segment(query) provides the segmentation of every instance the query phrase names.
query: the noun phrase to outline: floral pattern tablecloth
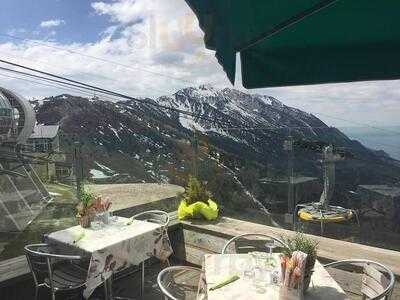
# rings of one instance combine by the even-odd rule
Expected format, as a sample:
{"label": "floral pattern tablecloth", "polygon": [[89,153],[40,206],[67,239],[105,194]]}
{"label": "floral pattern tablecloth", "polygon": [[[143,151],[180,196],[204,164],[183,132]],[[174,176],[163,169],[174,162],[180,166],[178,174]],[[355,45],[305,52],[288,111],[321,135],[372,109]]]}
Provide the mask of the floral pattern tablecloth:
{"label": "floral pattern tablecloth", "polygon": [[173,253],[166,229],[158,224],[149,222],[118,217],[118,219],[110,224],[98,230],[94,230],[90,228],[86,229],[76,226],[63,230],[52,233],[47,237],[47,242],[51,244],[61,252],[75,254],[86,255],[90,255],[90,262],[86,286],[84,293],[84,298],[89,298],[93,291],[107,279],[116,271],[121,270],[131,265],[137,265],[144,261],[148,258],[154,256],[164,261]]}

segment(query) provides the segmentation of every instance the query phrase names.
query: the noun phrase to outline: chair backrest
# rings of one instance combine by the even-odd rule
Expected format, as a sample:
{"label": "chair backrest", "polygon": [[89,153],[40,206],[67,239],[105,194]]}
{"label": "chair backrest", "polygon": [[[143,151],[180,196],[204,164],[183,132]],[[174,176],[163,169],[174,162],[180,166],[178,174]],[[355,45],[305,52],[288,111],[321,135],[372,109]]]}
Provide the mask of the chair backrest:
{"label": "chair backrest", "polygon": [[177,300],[187,300],[191,299],[195,300],[197,297],[202,271],[201,269],[187,266],[172,266],[164,269],[158,274],[157,281],[159,287],[166,299]]}
{"label": "chair backrest", "polygon": [[49,276],[49,268],[47,262],[46,256],[42,254],[50,252],[49,248],[47,244],[35,244],[33,245],[28,245],[24,247],[26,257],[36,285],[43,283],[45,278]]}
{"label": "chair backrest", "polygon": [[278,249],[286,246],[284,242],[277,238],[269,235],[264,234],[252,233],[248,233],[240,235],[234,237],[227,242],[223,248],[221,254],[232,253],[248,253],[254,251],[266,251],[266,243],[273,241],[275,245]]}
{"label": "chair backrest", "polygon": [[43,284],[45,278],[49,278],[50,288],[54,291],[53,282],[53,273],[52,266],[54,261],[61,260],[81,260],[80,256],[63,255],[52,253],[52,248],[47,244],[44,243],[40,244],[33,244],[25,246],[24,249],[27,260],[34,279],[35,285],[38,286]]}
{"label": "chair backrest", "polygon": [[354,259],[352,260],[347,260],[339,261],[327,264],[325,267],[336,267],[354,265],[361,264],[363,267],[363,271],[361,287],[361,294],[363,295],[363,299],[377,300],[390,299],[394,288],[395,281],[395,277],[393,272],[388,268],[380,263],[368,260]]}
{"label": "chair backrest", "polygon": [[141,220],[151,222],[162,225],[164,227],[168,227],[168,226],[170,219],[169,215],[167,212],[159,210],[150,210],[141,213],[135,214],[137,215],[132,216],[132,219]]}
{"label": "chair backrest", "polygon": [[376,298],[380,299],[385,290],[389,286],[390,280],[386,276],[371,264],[366,264],[364,267],[364,273],[362,279],[362,285],[361,290],[362,294],[369,298]]}

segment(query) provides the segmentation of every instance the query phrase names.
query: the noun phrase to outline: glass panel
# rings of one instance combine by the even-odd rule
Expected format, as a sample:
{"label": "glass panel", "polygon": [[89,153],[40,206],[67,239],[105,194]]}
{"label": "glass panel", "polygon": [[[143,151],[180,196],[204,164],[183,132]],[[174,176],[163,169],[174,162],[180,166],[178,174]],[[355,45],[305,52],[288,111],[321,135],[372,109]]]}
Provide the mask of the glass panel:
{"label": "glass panel", "polygon": [[[112,200],[112,210],[131,209],[131,214],[147,209],[176,210],[179,204],[179,194],[183,192],[190,176],[197,176],[220,207],[221,215],[263,224],[386,248],[400,250],[399,236],[400,226],[398,221],[400,198],[398,154],[400,129],[396,127],[376,129],[366,126],[336,128],[328,126],[310,117],[318,125],[302,126],[296,118],[310,116],[295,109],[273,105],[271,101],[263,108],[266,115],[271,111],[281,115],[279,126],[249,126],[242,120],[240,124],[228,126],[183,115],[151,114],[151,111],[140,112],[132,102],[117,103],[85,101],[88,111],[104,108],[113,109],[112,114],[105,111],[97,118],[80,118],[62,128],[53,139],[30,139],[23,151],[26,161],[24,166],[14,151],[9,149],[6,157],[2,157],[1,196],[0,211],[2,215],[0,247],[2,260],[22,254],[22,245],[40,241],[44,234],[77,224],[76,211],[78,186],[84,186],[93,193]],[[199,87],[190,97],[198,100],[196,95],[211,87]],[[72,96],[63,100],[79,101]],[[237,92],[223,90],[224,94]],[[239,101],[231,95],[230,101]]]}
{"label": "glass panel", "polygon": [[[1,199],[0,212],[2,216],[0,239],[0,260],[8,259],[23,254],[23,246],[27,244],[41,242],[45,234],[74,225],[76,222],[75,217],[76,195],[74,185],[75,178],[71,166],[72,157],[69,153],[55,154],[49,152],[41,151],[32,152],[32,147],[26,146],[21,155],[27,160],[23,167],[14,152],[9,152],[10,158],[0,160],[4,170],[12,170],[12,172],[0,175]],[[58,164],[62,164],[63,172],[57,173]]]}

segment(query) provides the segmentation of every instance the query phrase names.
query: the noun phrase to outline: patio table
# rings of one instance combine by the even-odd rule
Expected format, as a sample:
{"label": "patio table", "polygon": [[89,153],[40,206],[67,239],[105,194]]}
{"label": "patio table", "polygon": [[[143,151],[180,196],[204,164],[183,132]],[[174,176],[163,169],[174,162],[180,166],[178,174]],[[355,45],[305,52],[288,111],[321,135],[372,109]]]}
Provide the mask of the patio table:
{"label": "patio table", "polygon": [[129,218],[118,217],[115,221],[97,230],[90,228],[84,228],[77,226],[51,233],[47,237],[47,242],[61,252],[75,254],[90,257],[90,261],[86,286],[83,294],[85,298],[89,298],[93,291],[104,282],[111,279],[113,272],[123,269],[131,265],[138,265],[153,256],[165,261],[172,254],[172,250],[166,229],[158,224],[145,221],[127,219]]}
{"label": "patio table", "polygon": [[[203,265],[207,295],[208,300],[244,299],[261,300],[269,299],[272,300],[292,300],[299,299],[299,296],[290,295],[286,297],[282,296],[279,286],[272,285],[266,286],[263,291],[257,290],[252,279],[248,279],[243,276],[245,269],[252,265],[253,260],[249,254],[209,254],[205,256]],[[304,295],[304,300],[315,300],[319,299],[328,300],[341,300],[348,299],[345,293],[341,288],[320,263],[316,261],[314,270],[309,288]],[[221,282],[224,277],[236,274],[241,278],[216,290],[210,290],[210,287]],[[273,254],[278,259],[280,254]]]}

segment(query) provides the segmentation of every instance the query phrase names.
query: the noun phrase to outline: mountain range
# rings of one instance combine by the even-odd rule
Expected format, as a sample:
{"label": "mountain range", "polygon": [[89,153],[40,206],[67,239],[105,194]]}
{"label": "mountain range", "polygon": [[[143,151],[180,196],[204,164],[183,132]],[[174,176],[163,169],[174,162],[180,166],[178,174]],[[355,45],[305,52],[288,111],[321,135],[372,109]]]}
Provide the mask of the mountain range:
{"label": "mountain range", "polygon": [[[89,99],[65,94],[46,98],[35,105],[38,123],[47,125],[60,124],[61,131],[62,151],[72,154],[75,141],[83,143],[84,173],[88,179],[103,181],[121,180],[135,182],[166,182],[184,185],[188,175],[194,173],[204,181],[217,199],[227,205],[245,205],[251,197],[265,203],[269,198],[262,190],[261,178],[283,179],[288,177],[288,159],[291,158],[295,176],[322,177],[321,152],[323,145],[332,144],[346,159],[337,164],[337,185],[335,201],[342,205],[341,194],[356,188],[358,184],[385,184],[399,182],[400,163],[384,152],[370,149],[350,138],[336,128],[328,126],[314,115],[285,105],[279,100],[269,96],[245,93],[231,88],[219,89],[205,85],[197,87],[187,87],[173,94],[153,99],[149,98],[114,102],[101,100],[97,98]],[[287,150],[287,141],[295,141],[292,155]]]}

